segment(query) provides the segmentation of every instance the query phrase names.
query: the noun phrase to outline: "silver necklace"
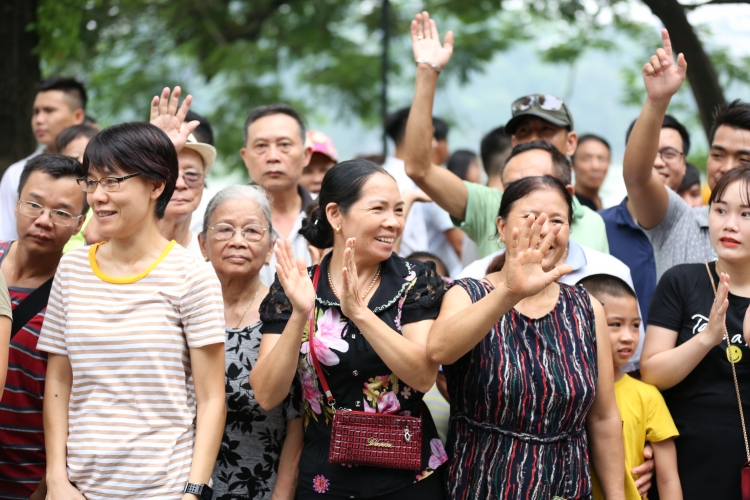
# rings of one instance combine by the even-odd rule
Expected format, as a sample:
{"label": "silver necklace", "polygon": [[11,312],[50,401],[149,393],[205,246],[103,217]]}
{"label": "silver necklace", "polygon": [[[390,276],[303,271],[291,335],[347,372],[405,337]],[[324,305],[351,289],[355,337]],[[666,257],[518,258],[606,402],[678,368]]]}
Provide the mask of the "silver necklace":
{"label": "silver necklace", "polygon": [[[375,275],[369,287],[366,291],[361,297],[363,299],[369,294],[380,275],[381,271],[381,264],[379,264]],[[330,287],[334,295],[340,302],[341,300],[333,284],[330,273],[330,266],[327,270],[327,275]]]}

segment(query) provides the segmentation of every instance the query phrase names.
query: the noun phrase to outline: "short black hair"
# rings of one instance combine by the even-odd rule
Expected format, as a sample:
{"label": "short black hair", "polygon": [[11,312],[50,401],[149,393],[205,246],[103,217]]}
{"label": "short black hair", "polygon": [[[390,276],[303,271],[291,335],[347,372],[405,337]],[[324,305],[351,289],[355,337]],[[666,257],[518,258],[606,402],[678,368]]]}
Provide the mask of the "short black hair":
{"label": "short black hair", "polygon": [[[584,134],[578,138],[578,146],[587,141],[595,140],[601,143],[611,152],[611,147],[608,141],[602,137],[598,135],[594,134]],[[575,157],[575,152],[574,155]]]}
{"label": "short black hair", "polygon": [[85,137],[90,139],[96,135],[99,131],[98,129],[86,124],[80,124],[68,127],[61,132],[57,137],[55,142],[57,151],[60,152],[69,144],[76,139],[80,137]]}
{"label": "short black hair", "polygon": [[248,135],[248,130],[250,125],[257,120],[264,117],[279,114],[283,114],[292,117],[297,123],[299,127],[300,138],[303,144],[305,143],[306,129],[302,116],[293,108],[286,104],[278,103],[255,107],[250,111],[244,125],[243,142],[247,145]]}
{"label": "short black hair", "polygon": [[447,140],[448,135],[450,130],[449,124],[444,120],[438,117],[433,117],[433,137],[439,142]]}
{"label": "short black hair", "polygon": [[[85,175],[85,171],[82,165],[74,158],[58,154],[40,154],[28,160],[23,169],[20,178],[17,191],[19,198],[31,174],[36,171],[41,171],[56,179],[65,178],[71,178],[76,180]],[[79,215],[87,212],[88,206],[85,192],[81,191],[83,203],[83,208]]]}
{"label": "short black hair", "polygon": [[70,108],[74,110],[79,108],[85,110],[87,103],[87,94],[84,85],[74,78],[68,77],[53,76],[41,82],[37,88],[37,93],[55,90],[61,91],[74,100],[75,105]]}
{"label": "short black hair", "polygon": [[700,185],[701,180],[700,177],[700,173],[697,167],[690,163],[686,163],[686,172],[679,187],[677,191],[679,193],[683,192],[689,189],[696,184]]}
{"label": "short black hair", "polygon": [[615,276],[607,274],[595,274],[584,278],[579,281],[578,285],[584,288],[599,301],[603,301],[600,295],[609,295],[615,297],[628,297],[637,298],[634,290],[625,282],[621,279]]}
{"label": "short black hair", "polygon": [[570,185],[572,181],[572,168],[570,160],[563,154],[552,143],[545,141],[533,141],[528,143],[518,144],[513,148],[500,173],[501,178],[508,163],[516,156],[525,152],[533,150],[542,150],[548,152],[552,157],[554,177],[563,183],[563,185]]}
{"label": "short black hair", "polygon": [[710,205],[716,202],[721,202],[728,187],[735,182],[740,182],[741,195],[741,199],[744,205],[750,204],[750,166],[742,165],[732,169],[720,177],[711,193],[708,204]]}
{"label": "short black hair", "polygon": [[[684,125],[671,115],[667,114],[664,118],[661,128],[670,128],[676,130],[681,137],[683,145],[683,152],[685,157],[687,157],[689,153],[691,144],[690,135],[688,131]],[[637,120],[636,118],[630,125],[626,133],[626,146],[628,141]]]}
{"label": "short black hair", "polygon": [[90,171],[109,173],[122,172],[126,174],[139,173],[146,179],[165,183],[164,190],[157,200],[155,209],[157,218],[161,219],[174,191],[178,174],[178,162],[177,153],[172,142],[166,134],[156,126],[143,122],[132,122],[111,126],[101,131],[91,139],[84,154],[83,163],[84,175]]}
{"label": "short black hair", "polygon": [[720,105],[715,109],[713,117],[714,121],[709,136],[709,145],[712,145],[717,129],[722,126],[726,126],[737,129],[750,130],[750,104],[737,99],[729,103],[725,103]]}
{"label": "short black hair", "polygon": [[504,161],[496,161],[496,157],[501,157],[509,153],[512,148],[512,143],[511,136],[505,133],[505,126],[500,126],[490,131],[482,138],[480,146],[480,155],[484,169],[489,177],[500,174],[503,171]]}
{"label": "short black hair", "polygon": [[[388,115],[385,121],[384,127],[386,135],[392,139],[397,146],[401,145],[405,137],[406,128],[410,111],[410,107],[404,107]],[[433,137],[440,142],[446,140],[449,132],[449,125],[443,120],[433,116]]]}
{"label": "short black hair", "polygon": [[455,174],[463,180],[466,180],[466,175],[469,167],[473,161],[477,160],[477,156],[474,152],[467,150],[455,150],[450,156],[447,163],[446,168],[450,171]]}
{"label": "short black hair", "polygon": [[193,132],[194,137],[198,142],[207,144],[214,145],[214,136],[211,124],[209,120],[203,116],[189,109],[185,121],[188,122],[197,120],[201,123]]}
{"label": "short black hair", "polygon": [[406,257],[406,260],[431,261],[435,264],[436,268],[439,272],[438,268],[442,268],[445,272],[444,276],[449,277],[449,272],[448,268],[440,257],[432,253],[424,251],[417,251],[410,254]]}

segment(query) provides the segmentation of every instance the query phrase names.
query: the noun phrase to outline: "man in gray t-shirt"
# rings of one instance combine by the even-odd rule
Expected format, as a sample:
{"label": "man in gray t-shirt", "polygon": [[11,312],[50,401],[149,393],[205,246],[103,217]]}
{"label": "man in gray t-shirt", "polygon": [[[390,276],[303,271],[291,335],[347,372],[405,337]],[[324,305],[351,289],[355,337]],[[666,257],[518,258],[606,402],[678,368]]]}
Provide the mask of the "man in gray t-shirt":
{"label": "man in gray t-shirt", "polygon": [[[711,261],[716,259],[708,231],[708,207],[692,208],[674,192],[666,187],[653,167],[656,157],[663,157],[667,152],[660,149],[660,132],[670,100],[685,80],[687,64],[681,53],[674,63],[671,44],[667,31],[662,30],[663,45],[643,68],[643,77],[647,93],[647,99],[630,135],[623,160],[623,175],[635,217],[652,242],[656,264],[657,279],[670,268],[679,264]],[[750,164],[750,147],[746,138],[750,133],[750,104],[735,101],[717,107],[709,139],[711,147],[706,169],[708,186],[712,189],[723,174],[736,167]]]}
{"label": "man in gray t-shirt", "polygon": [[657,282],[667,270],[676,265],[686,263],[700,263],[715,260],[716,254],[711,244],[708,225],[708,206],[698,207],[691,207],[676,193],[669,188],[665,188],[668,196],[668,203],[666,211],[660,223],[650,229],[644,229],[653,246],[657,277]]}

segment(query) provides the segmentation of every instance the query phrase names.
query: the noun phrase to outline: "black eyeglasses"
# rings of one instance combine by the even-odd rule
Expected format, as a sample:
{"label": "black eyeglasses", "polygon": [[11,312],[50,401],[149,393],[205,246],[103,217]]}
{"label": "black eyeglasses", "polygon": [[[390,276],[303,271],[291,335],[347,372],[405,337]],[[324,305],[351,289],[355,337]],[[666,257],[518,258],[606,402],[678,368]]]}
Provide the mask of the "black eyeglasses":
{"label": "black eyeglasses", "polygon": [[671,147],[665,147],[657,152],[658,156],[665,162],[663,163],[673,164],[678,162],[680,157],[685,155],[676,149]]}
{"label": "black eyeglasses", "polygon": [[559,98],[553,95],[527,95],[529,96],[522,97],[513,102],[512,109],[513,114],[525,111],[533,107],[537,107],[544,110],[553,111],[558,111],[563,108],[564,102]]}
{"label": "black eyeglasses", "polygon": [[105,177],[97,181],[86,177],[78,178],[77,182],[84,192],[93,193],[96,191],[97,185],[101,185],[105,192],[117,192],[120,188],[120,183],[125,180],[126,180],[142,174],[139,172],[120,177]]}

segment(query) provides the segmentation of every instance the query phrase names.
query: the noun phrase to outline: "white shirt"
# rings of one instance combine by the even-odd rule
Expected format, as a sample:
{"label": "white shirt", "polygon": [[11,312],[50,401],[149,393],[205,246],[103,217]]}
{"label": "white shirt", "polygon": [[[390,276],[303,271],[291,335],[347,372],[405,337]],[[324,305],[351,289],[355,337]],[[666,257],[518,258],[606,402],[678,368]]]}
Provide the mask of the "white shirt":
{"label": "white shirt", "polygon": [[[403,234],[399,255],[405,257],[416,251],[425,251],[435,254],[442,259],[452,276],[460,270],[460,261],[452,246],[445,236],[444,232],[454,227],[449,214],[434,202],[428,203],[417,202],[413,204],[408,214]],[[406,175],[404,161],[394,157],[387,157],[383,167],[396,181],[401,193],[410,190],[419,190],[419,187]]]}
{"label": "white shirt", "polygon": [[0,183],[0,241],[16,240],[18,237],[16,230],[16,218],[14,212],[18,199],[17,193],[21,175],[26,162],[30,159],[42,153],[43,149],[42,147],[27,157],[10,165],[4,174]]}
{"label": "white shirt", "polygon": [[[291,241],[294,258],[303,257],[307,265],[310,266],[312,261],[307,244],[307,241],[299,232],[302,226],[302,222],[306,217],[305,211],[301,211],[296,219],[288,238]],[[276,271],[275,267],[276,263],[276,256],[273,252],[268,266],[264,265],[261,269],[259,273],[260,280],[263,285],[270,287],[274,282]],[[274,236],[276,240],[281,240],[282,236],[274,229]]]}
{"label": "white shirt", "polygon": [[[635,292],[629,267],[617,258],[590,248],[569,240],[566,262],[574,268],[572,272],[560,278],[559,282],[575,287],[579,281],[592,275],[603,274],[614,276],[622,280]],[[504,253],[506,249],[502,249],[496,252],[476,261],[465,268],[459,273],[458,278],[468,278],[483,279],[487,274],[487,269],[494,258]],[[638,366],[645,337],[644,321],[642,319],[639,331],[639,346],[628,364],[621,369],[626,372],[631,371],[639,367]],[[638,316],[642,316],[639,307]]]}

